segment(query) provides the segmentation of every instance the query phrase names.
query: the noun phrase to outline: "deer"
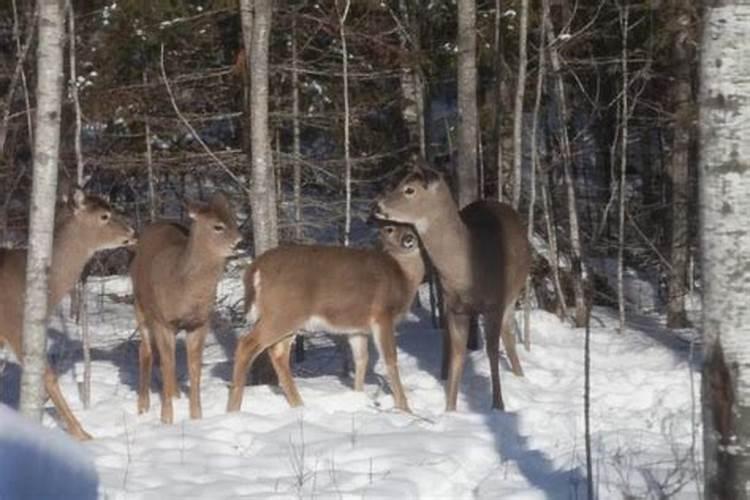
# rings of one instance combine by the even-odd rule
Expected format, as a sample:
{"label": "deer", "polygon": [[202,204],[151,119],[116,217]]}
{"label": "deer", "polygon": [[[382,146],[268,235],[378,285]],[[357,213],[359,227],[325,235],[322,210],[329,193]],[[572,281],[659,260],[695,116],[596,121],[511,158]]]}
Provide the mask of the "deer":
{"label": "deer", "polygon": [[140,339],[139,354],[138,413],[142,414],[150,410],[150,387],[154,347],[157,351],[162,378],[161,399],[161,421],[167,425],[173,422],[173,398],[179,397],[175,363],[176,335],[180,330],[185,330],[189,384],[189,410],[191,419],[200,419],[202,415],[200,392],[202,353],[216,299],[218,281],[222,275],[226,261],[242,239],[230,204],[222,193],[216,193],[206,202],[188,200],[185,204],[191,223],[189,228],[175,222],[159,221],[151,224],[142,231],[129,269],[133,287],[135,316]]}
{"label": "deer", "polygon": [[[58,212],[55,223],[51,261],[48,278],[48,296],[47,313],[48,317],[75,285],[88,261],[96,252],[135,244],[135,231],[120,214],[116,213],[105,199],[85,192],[79,188],[75,188],[63,197],[64,204]],[[23,363],[22,334],[24,293],[26,284],[26,270],[27,249],[0,249],[0,345],[7,343],[19,363]],[[64,421],[68,432],[79,440],[92,439],[71,411],[60,389],[56,374],[47,363],[44,375],[44,386],[58,413]]]}
{"label": "deer", "polygon": [[241,338],[235,350],[233,376],[227,407],[228,412],[240,411],[247,371],[259,354],[267,349],[282,390],[290,406],[294,408],[303,404],[289,368],[289,354],[295,335],[301,330],[321,330],[347,336],[352,352],[355,368],[353,389],[362,392],[368,360],[368,334],[372,336],[386,367],[388,382],[393,395],[395,409],[410,412],[398,371],[395,327],[410,308],[425,271],[418,238],[410,227],[390,224],[378,229],[383,249],[371,249],[315,245],[291,245],[274,248],[264,253],[249,266],[244,276],[246,315],[253,324],[251,331]]}
{"label": "deer", "polygon": [[443,332],[443,360],[448,369],[446,400],[446,411],[455,411],[459,384],[462,375],[471,320],[480,314],[485,317],[486,350],[490,362],[493,409],[504,410],[499,374],[499,337],[502,339],[513,373],[518,376],[524,375],[516,349],[516,341],[512,328],[515,303],[523,288],[531,265],[530,247],[519,213],[509,205],[491,200],[476,201],[459,210],[447,183],[439,173],[421,166],[412,170],[393,189],[376,198],[373,216],[378,219],[413,225],[429,258],[437,271],[444,300],[444,310],[447,327]]}

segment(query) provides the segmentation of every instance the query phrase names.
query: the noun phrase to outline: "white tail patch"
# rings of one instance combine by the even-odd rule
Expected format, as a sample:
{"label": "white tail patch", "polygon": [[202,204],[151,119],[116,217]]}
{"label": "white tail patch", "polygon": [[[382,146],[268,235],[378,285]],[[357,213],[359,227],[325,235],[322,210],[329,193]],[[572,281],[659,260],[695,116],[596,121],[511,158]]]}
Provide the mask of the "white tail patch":
{"label": "white tail patch", "polygon": [[261,289],[261,275],[259,269],[254,272],[253,278],[253,285],[255,292],[253,303],[250,306],[246,315],[247,320],[251,323],[256,323],[259,317],[259,312],[258,303],[260,299]]}

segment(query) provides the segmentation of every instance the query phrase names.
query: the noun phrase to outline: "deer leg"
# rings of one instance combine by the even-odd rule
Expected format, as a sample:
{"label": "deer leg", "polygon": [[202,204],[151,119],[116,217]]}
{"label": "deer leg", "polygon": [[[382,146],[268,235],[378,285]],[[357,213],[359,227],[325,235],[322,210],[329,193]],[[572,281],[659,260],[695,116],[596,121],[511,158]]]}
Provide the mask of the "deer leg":
{"label": "deer leg", "polygon": [[447,315],[447,323],[450,340],[450,367],[447,388],[446,411],[455,411],[456,409],[458,390],[463,370],[469,326],[469,316],[465,314],[459,314],[449,311]]}
{"label": "deer leg", "polygon": [[290,406],[295,407],[301,406],[303,403],[302,399],[298,391],[291,372],[290,365],[290,354],[292,345],[295,337],[292,335],[277,343],[269,348],[269,352],[271,361],[278,378],[281,387]]}
{"label": "deer leg", "polygon": [[209,329],[208,325],[206,324],[187,334],[186,345],[190,388],[189,389],[189,399],[190,415],[191,419],[198,419],[202,418],[202,410],[200,392],[200,388],[202,361],[202,354],[206,337]]}
{"label": "deer leg", "polygon": [[363,391],[365,376],[369,359],[368,344],[368,338],[364,335],[349,335],[348,340],[352,353],[352,357],[354,361],[355,369],[355,373],[353,387],[355,391]]}
{"label": "deer leg", "polygon": [[150,394],[151,372],[153,363],[152,346],[152,338],[150,330],[146,326],[145,318],[137,302],[135,303],[135,315],[140,338],[139,351],[139,374],[138,397],[138,413],[141,414],[149,411],[150,405]]}
{"label": "deer leg", "polygon": [[397,352],[394,328],[392,318],[387,319],[374,322],[372,326],[373,335],[375,342],[380,354],[383,358],[386,366],[389,384],[394,396],[396,409],[411,413],[405,395],[401,382],[397,364]]}
{"label": "deer leg", "polygon": [[88,440],[93,437],[85,431],[84,431],[80,423],[76,418],[69,407],[59,387],[56,375],[49,366],[46,366],[44,376],[44,382],[46,390],[58,412],[65,422],[68,432],[80,440]]}
{"label": "deer leg", "polygon": [[177,390],[175,366],[175,336],[173,332],[161,325],[158,326],[154,325],[154,334],[159,355],[162,378],[161,407],[161,419],[163,423],[173,424],[173,399]]}
{"label": "deer leg", "polygon": [[450,368],[451,345],[450,334],[446,324],[441,330],[442,346],[442,350],[441,369],[440,376],[441,380],[447,380]]}
{"label": "deer leg", "polygon": [[492,405],[493,409],[504,410],[499,372],[499,340],[501,332],[501,322],[498,314],[494,313],[486,315],[486,350],[490,366],[492,389]]}
{"label": "deer leg", "polygon": [[259,342],[263,319],[261,318],[254,326],[250,332],[240,339],[235,350],[234,361],[233,377],[227,405],[227,412],[239,411],[241,407],[245,383],[248,370],[256,358],[266,348]]}
{"label": "deer leg", "polygon": [[503,314],[501,336],[506,353],[510,362],[512,371],[515,375],[520,377],[524,376],[523,370],[517,353],[516,344],[516,337],[513,330],[513,325],[515,324],[514,313],[514,302],[511,302],[506,308]]}

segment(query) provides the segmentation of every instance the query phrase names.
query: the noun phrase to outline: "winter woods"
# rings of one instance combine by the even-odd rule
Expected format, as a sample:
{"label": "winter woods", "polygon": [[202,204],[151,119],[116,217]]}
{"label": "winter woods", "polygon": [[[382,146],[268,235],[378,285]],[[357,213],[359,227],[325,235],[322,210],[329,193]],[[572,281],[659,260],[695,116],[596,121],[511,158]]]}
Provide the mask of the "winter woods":
{"label": "winter woods", "polygon": [[[745,8],[740,1],[702,7],[689,0],[558,0],[322,1],[218,0],[207,2],[70,0],[26,2],[10,1],[0,8],[0,238],[4,249],[26,249],[21,394],[16,399],[11,369],[0,370],[0,399],[37,418],[43,411],[42,386],[47,363],[96,407],[96,383],[89,392],[91,369],[79,370],[84,356],[77,334],[64,326],[69,312],[47,306],[55,222],[77,208],[67,186],[80,184],[126,226],[139,230],[158,219],[192,228],[191,207],[221,191],[236,212],[241,240],[222,277],[196,304],[215,299],[202,392],[208,413],[216,406],[211,376],[230,385],[235,337],[249,330],[236,275],[253,259],[280,245],[376,246],[371,206],[418,168],[427,189],[438,174],[459,210],[479,200],[504,200],[519,213],[530,264],[525,293],[512,288],[525,308],[503,350],[493,344],[485,356],[493,361],[484,379],[510,414],[525,415],[517,394],[534,390],[534,356],[542,356],[550,339],[533,324],[553,314],[577,341],[589,319],[594,334],[613,318],[622,343],[651,333],[686,363],[685,371],[702,377],[703,417],[692,415],[690,451],[674,451],[687,477],[672,494],[705,481],[706,498],[741,498],[741,486],[728,486],[746,471],[746,353],[741,302],[749,276],[746,263],[747,174],[743,166],[744,67]],[[430,285],[421,286],[414,309],[424,308],[438,330],[449,332],[466,319],[470,347],[487,346],[495,320],[473,320],[493,307],[482,280],[513,267],[520,259],[493,258],[473,232],[466,236],[473,262],[490,262],[458,284],[437,279],[467,274],[446,272],[438,253],[451,238],[422,241]],[[129,285],[116,293],[99,284],[128,274],[132,252],[123,241],[93,250],[81,277],[95,280],[78,299],[87,322],[120,301],[133,309]],[[125,385],[139,348],[132,314],[121,318],[118,354],[103,354],[94,329],[84,359],[119,363]],[[437,336],[411,353],[424,373],[431,355],[457,353],[449,338]],[[477,409],[461,398],[472,378],[451,374],[452,407]],[[177,369],[166,393],[179,395],[181,340],[176,344]],[[412,410],[419,414],[420,396],[412,399],[408,367],[402,376]],[[252,381],[263,383],[282,360],[273,359]],[[314,361],[321,350],[318,337],[304,337]],[[420,235],[435,233],[419,227],[429,218],[418,213],[411,222]],[[211,341],[222,347],[224,367],[212,356]],[[190,314],[182,309],[177,329],[188,331]],[[512,376],[521,372],[514,348],[517,337],[526,377]],[[336,359],[350,357],[347,347],[337,343]],[[570,403],[583,413],[583,396]],[[177,399],[174,422],[183,418]],[[201,377],[192,363],[190,381]],[[605,415],[591,408],[593,422]],[[243,409],[255,411],[249,397]]]}

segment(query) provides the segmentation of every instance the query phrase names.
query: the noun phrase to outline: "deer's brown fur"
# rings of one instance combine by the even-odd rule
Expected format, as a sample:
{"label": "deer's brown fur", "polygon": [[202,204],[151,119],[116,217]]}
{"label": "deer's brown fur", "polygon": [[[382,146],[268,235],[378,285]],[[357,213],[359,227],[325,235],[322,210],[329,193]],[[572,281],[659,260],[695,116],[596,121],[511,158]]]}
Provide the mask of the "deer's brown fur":
{"label": "deer's brown fur", "polygon": [[393,190],[378,199],[376,217],[414,225],[426,250],[438,273],[443,291],[448,335],[444,339],[444,359],[448,359],[449,372],[447,388],[446,410],[455,410],[459,383],[463,369],[469,326],[472,316],[481,314],[485,316],[486,348],[490,363],[492,383],[492,403],[494,408],[503,409],[498,363],[499,337],[502,339],[514,373],[520,377],[523,373],[516,349],[516,342],[512,330],[514,305],[524,286],[531,264],[530,247],[519,214],[507,204],[486,200],[474,202],[459,211],[446,183],[438,174],[430,170],[419,169],[408,174]]}
{"label": "deer's brown fur", "polygon": [[[86,194],[79,189],[75,189],[70,197],[66,206],[60,207],[55,225],[51,264],[48,285],[48,313],[54,309],[77,282],[86,263],[96,251],[129,245],[135,242],[135,232],[122,217],[115,213],[106,201],[96,196]],[[14,353],[18,361],[22,362],[22,340],[23,300],[26,283],[26,264],[27,252],[23,249],[0,249],[0,344],[7,343]],[[87,439],[91,437],[82,427],[67,404],[57,382],[56,376],[48,364],[44,377],[45,388],[70,433],[80,439]]]}
{"label": "deer's brown fur", "polygon": [[354,390],[362,390],[368,360],[367,335],[371,333],[385,363],[389,382],[397,408],[408,412],[408,403],[401,384],[397,364],[395,327],[411,305],[417,288],[424,275],[424,266],[417,237],[410,228],[390,225],[380,229],[383,250],[361,249],[312,245],[292,245],[275,248],[261,255],[245,272],[246,306],[251,320],[257,319],[251,331],[241,339],[236,349],[233,382],[228,402],[228,411],[238,411],[241,406],[246,374],[254,359],[266,349],[270,349],[270,356],[284,394],[291,406],[301,406],[302,402],[289,368],[289,353],[294,334],[301,329],[322,329],[329,332],[348,335],[355,363]]}
{"label": "deer's brown fur", "polygon": [[200,384],[202,352],[215,302],[217,285],[223,271],[226,259],[241,239],[231,208],[223,195],[215,194],[208,203],[188,203],[188,212],[193,222],[188,230],[176,223],[158,222],[150,225],[142,232],[130,270],[135,299],[135,313],[141,340],[139,350],[138,413],[148,411],[150,404],[150,389],[153,345],[157,349],[162,376],[161,419],[164,423],[173,423],[173,398],[178,396],[175,368],[175,338],[178,331],[185,330],[190,385],[189,396],[191,418],[201,418]]}

